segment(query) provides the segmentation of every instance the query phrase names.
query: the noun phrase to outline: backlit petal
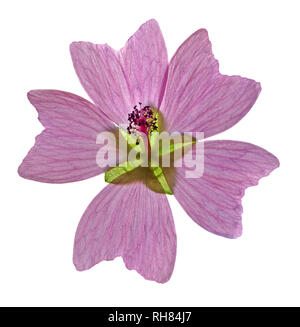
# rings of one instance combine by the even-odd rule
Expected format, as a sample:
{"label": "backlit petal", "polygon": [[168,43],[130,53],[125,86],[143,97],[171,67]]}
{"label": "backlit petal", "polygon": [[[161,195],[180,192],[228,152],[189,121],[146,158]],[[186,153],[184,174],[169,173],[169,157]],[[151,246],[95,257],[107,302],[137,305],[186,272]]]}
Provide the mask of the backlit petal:
{"label": "backlit petal", "polygon": [[120,54],[125,73],[128,83],[133,103],[139,101],[145,105],[149,105],[158,108],[160,104],[164,89],[167,75],[168,61],[167,51],[162,33],[157,22],[152,19],[142,25],[139,29],[127,42],[124,48],[120,50]]}
{"label": "backlit petal", "polygon": [[96,154],[102,146],[96,143],[97,134],[103,131],[113,130],[114,126],[92,103],[76,95],[66,92],[54,90],[35,90],[28,93],[28,98],[38,111],[39,119],[46,129],[41,134],[37,136],[35,144],[25,158],[20,166],[18,171],[21,176],[25,178],[43,182],[56,183],[60,183],[71,182],[85,179],[102,173],[105,169],[98,166],[96,162]]}
{"label": "backlit petal", "polygon": [[185,172],[192,167],[187,169],[188,162],[181,168],[177,168],[177,179],[173,192],[177,200],[192,219],[201,226],[211,232],[219,235],[231,238],[235,238],[241,235],[242,231],[242,225],[241,221],[242,211],[242,207],[241,200],[247,187],[257,185],[259,179],[267,175],[273,170],[279,166],[279,161],[274,155],[259,147],[248,143],[233,141],[208,141],[204,143],[204,172],[202,177],[198,178],[185,178]]}
{"label": "backlit petal", "polygon": [[130,99],[130,93],[128,87],[119,58],[118,52],[113,49],[106,44],[95,44],[88,42],[73,42],[70,46],[70,50],[74,67],[82,85],[90,97],[111,120],[118,124],[127,122],[128,109],[132,107]]}
{"label": "backlit petal", "polygon": [[111,260],[118,256],[122,256],[127,268],[134,269],[147,279],[163,283],[169,280],[173,270],[176,256],[176,234],[171,211],[165,195],[156,193],[150,190],[141,183],[133,183],[125,185],[117,185],[109,184],[95,197],[84,213],[78,226],[75,238],[73,262],[78,270],[85,270],[104,260]]}
{"label": "backlit petal", "polygon": [[252,80],[238,76],[228,76],[219,74],[218,63],[212,53],[210,41],[206,30],[202,29],[196,32],[187,39],[179,48],[172,59],[169,68],[168,79],[165,93],[161,108],[168,131],[193,132],[204,132],[204,137],[208,137],[221,132],[229,128],[238,122],[248,112],[255,102],[261,90],[260,84]]}
{"label": "backlit petal", "polygon": [[156,107],[160,104],[165,85],[168,62],[167,53],[163,37],[158,24],[155,20],[150,20],[141,26],[137,32],[128,40],[124,48],[117,52],[106,44],[95,44],[88,42],[73,42],[70,47],[71,54],[75,70],[84,88],[91,98],[110,119],[119,124],[127,124],[128,113],[132,111],[132,107],[136,105],[140,102],[146,105],[152,105]]}

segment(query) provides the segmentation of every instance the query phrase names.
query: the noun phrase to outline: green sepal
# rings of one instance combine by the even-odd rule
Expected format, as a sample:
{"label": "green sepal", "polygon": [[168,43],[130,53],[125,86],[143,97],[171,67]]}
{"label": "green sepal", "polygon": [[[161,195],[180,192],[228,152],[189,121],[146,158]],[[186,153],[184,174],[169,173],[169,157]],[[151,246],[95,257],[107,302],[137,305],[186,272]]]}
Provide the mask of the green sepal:
{"label": "green sepal", "polygon": [[[197,140],[191,137],[191,140],[186,142],[171,143],[167,149],[167,147],[163,148],[159,147],[159,156],[161,156],[172,153],[185,147],[190,146],[196,143],[198,141]],[[160,145],[158,144],[157,144],[159,136],[159,132],[152,132],[149,136],[149,141],[151,148],[155,148],[156,147]]]}
{"label": "green sepal", "polygon": [[138,167],[142,164],[142,160],[141,159],[137,160],[139,159],[132,161],[131,162],[127,161],[117,166],[112,168],[105,172],[105,182],[110,183],[111,183],[117,178],[122,175],[131,171]]}
{"label": "green sepal", "polygon": [[153,172],[153,173],[159,182],[163,189],[163,190],[166,194],[173,195],[172,191],[168,184],[166,179],[163,173],[163,171],[161,167],[150,167]]}

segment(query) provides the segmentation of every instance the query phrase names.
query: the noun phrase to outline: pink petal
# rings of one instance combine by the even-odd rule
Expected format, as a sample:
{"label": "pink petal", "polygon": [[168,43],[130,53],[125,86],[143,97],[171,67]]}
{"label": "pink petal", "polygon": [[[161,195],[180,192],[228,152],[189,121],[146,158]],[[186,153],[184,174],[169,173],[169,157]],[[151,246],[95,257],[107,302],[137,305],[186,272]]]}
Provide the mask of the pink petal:
{"label": "pink petal", "polygon": [[140,27],[140,29],[130,38],[123,49],[118,52],[107,45],[103,45],[86,42],[73,42],[70,47],[71,54],[75,70],[84,88],[91,98],[111,120],[117,123],[127,123],[128,113],[132,111],[132,107],[140,102],[144,105],[153,105],[157,107],[161,100],[162,94],[165,84],[168,61],[166,47],[159,26],[155,20],[150,20]]}
{"label": "pink petal", "polygon": [[127,42],[124,48],[120,52],[122,62],[132,97],[133,103],[141,102],[145,105],[150,105],[158,108],[160,104],[165,86],[168,66],[168,60],[167,51],[162,33],[158,24],[154,19],[152,19],[142,25],[139,29]]}
{"label": "pink petal", "polygon": [[202,177],[194,179],[192,178],[185,178],[186,166],[177,169],[176,183],[174,189],[174,194],[176,198],[190,217],[201,226],[211,232],[219,235],[231,238],[235,238],[241,235],[242,231],[242,224],[241,222],[242,210],[241,200],[247,187],[257,185],[260,178],[268,175],[271,171],[279,166],[279,161],[275,156],[263,149],[254,145],[248,143],[233,141],[208,141],[204,143],[204,172]]}
{"label": "pink petal", "polygon": [[163,283],[169,280],[173,270],[176,256],[176,234],[171,211],[166,196],[152,191],[140,183],[123,185],[110,184],[101,191],[89,205],[79,223],[75,238],[73,262],[78,270],[85,270],[104,260],[111,260],[118,256],[122,256],[127,268],[134,269],[147,279]]}
{"label": "pink petal", "polygon": [[204,136],[207,137],[217,134],[229,128],[238,122],[248,112],[255,102],[261,90],[260,84],[252,80],[236,76],[228,76],[219,74],[218,63],[215,59],[212,53],[210,40],[209,42],[207,30],[201,29],[190,36],[179,48],[172,59],[169,68],[169,74],[164,98],[161,107],[167,126],[168,131],[195,132],[204,132]]}
{"label": "pink petal", "polygon": [[106,44],[105,45],[95,44],[88,42],[73,42],[70,46],[70,50],[74,67],[82,85],[90,97],[110,119],[116,123],[125,123],[127,120],[128,109],[132,107],[132,103],[130,102],[129,91],[127,84],[117,52]]}
{"label": "pink petal", "polygon": [[37,136],[35,144],[25,158],[20,166],[18,171],[21,176],[25,178],[43,182],[56,183],[60,183],[71,182],[85,179],[99,174],[105,170],[99,167],[96,162],[96,155],[101,146],[96,143],[96,138],[99,132],[113,129],[114,127],[93,104],[78,96],[70,93],[54,90],[35,90],[28,93],[29,100],[36,108],[39,115],[39,119],[46,129],[41,134]]}

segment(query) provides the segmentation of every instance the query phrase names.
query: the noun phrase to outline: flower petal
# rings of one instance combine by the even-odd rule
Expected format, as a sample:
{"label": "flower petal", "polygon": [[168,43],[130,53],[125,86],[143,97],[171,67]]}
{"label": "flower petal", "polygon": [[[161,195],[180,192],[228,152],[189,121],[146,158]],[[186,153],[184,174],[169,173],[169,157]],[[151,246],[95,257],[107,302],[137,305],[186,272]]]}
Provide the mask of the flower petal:
{"label": "flower petal", "polygon": [[109,118],[118,123],[127,123],[128,113],[133,110],[131,108],[141,102],[145,105],[152,105],[157,108],[161,101],[165,85],[168,63],[167,51],[165,45],[163,37],[158,24],[155,20],[150,20],[142,25],[139,29],[127,42],[125,46],[118,52],[107,45],[95,44],[88,42],[73,42],[70,47],[71,54],[75,70],[84,88],[94,102],[99,105]]}
{"label": "flower petal", "polygon": [[168,66],[168,58],[167,51],[162,33],[158,24],[153,18],[141,26],[137,32],[128,40],[124,48],[120,52],[122,62],[132,98],[133,103],[141,102],[145,105],[150,105],[156,108],[159,107],[165,86]]}
{"label": "flower petal", "polygon": [[128,110],[133,106],[130,100],[130,93],[128,87],[117,52],[106,44],[102,45],[88,42],[73,42],[70,46],[70,50],[75,70],[83,87],[91,98],[110,119],[116,123],[127,123]]}
{"label": "flower petal", "polygon": [[241,200],[247,187],[257,185],[260,178],[268,175],[271,171],[279,166],[279,161],[274,155],[259,147],[248,143],[233,141],[208,141],[204,143],[204,172],[202,177],[198,178],[185,178],[185,173],[189,164],[186,161],[183,168],[177,168],[177,179],[173,191],[176,198],[187,213],[194,221],[204,228],[213,233],[230,238],[235,238],[241,235],[242,231],[241,217],[242,213],[242,209]]}
{"label": "flower petal", "polygon": [[147,279],[163,283],[169,280],[173,270],[176,256],[176,234],[171,211],[165,195],[156,193],[150,190],[141,183],[134,183],[125,185],[117,185],[109,184],[97,195],[88,207],[82,217],[75,236],[73,262],[78,270],[86,270],[103,260],[111,260],[118,256],[122,256],[127,268],[134,269]]}
{"label": "flower petal", "polygon": [[37,136],[35,144],[25,158],[20,166],[18,171],[21,176],[25,178],[43,182],[56,183],[60,183],[71,182],[86,179],[90,177],[95,176],[103,172],[105,168],[99,168],[96,162],[96,154],[102,146],[96,143],[97,133],[114,129],[114,127],[93,104],[82,98],[76,95],[66,92],[54,90],[35,90],[28,93],[29,100],[36,108],[38,112],[40,121],[46,128],[41,134]]}
{"label": "flower petal", "polygon": [[206,30],[202,29],[196,32],[187,39],[179,48],[172,59],[169,68],[169,74],[165,93],[161,108],[167,127],[168,131],[193,132],[204,132],[204,136],[207,137],[217,134],[229,128],[235,124],[248,112],[255,102],[261,90],[260,84],[252,80],[236,76],[228,76],[219,74],[218,63],[215,59],[212,53],[210,41]]}

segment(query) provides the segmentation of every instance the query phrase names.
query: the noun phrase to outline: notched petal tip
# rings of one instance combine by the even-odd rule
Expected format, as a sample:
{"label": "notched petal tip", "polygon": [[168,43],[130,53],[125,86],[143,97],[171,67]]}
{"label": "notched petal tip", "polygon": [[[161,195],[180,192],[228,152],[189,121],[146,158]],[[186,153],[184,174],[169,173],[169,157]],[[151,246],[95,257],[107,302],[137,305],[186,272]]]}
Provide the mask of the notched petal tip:
{"label": "notched petal tip", "polygon": [[72,60],[74,60],[74,59],[76,55],[76,50],[78,50],[79,49],[81,44],[83,43],[87,43],[86,42],[80,41],[74,41],[69,45],[69,49]]}
{"label": "notched petal tip", "polygon": [[28,162],[28,158],[30,155],[32,151],[32,148],[27,154],[19,166],[17,170],[17,172],[20,177],[28,180],[39,181],[31,172],[30,167],[30,162]]}
{"label": "notched petal tip", "polygon": [[70,94],[70,95],[72,94],[64,91],[60,91],[55,89],[35,89],[27,92],[27,97],[30,103],[38,110],[37,104],[38,106],[39,102],[45,102],[50,99],[48,99],[50,95],[58,95],[59,93],[64,94]]}
{"label": "notched petal tip", "polygon": [[77,41],[74,41],[70,43],[69,48],[70,54],[72,55],[73,48],[76,46]]}
{"label": "notched petal tip", "polygon": [[23,161],[19,166],[17,170],[18,175],[23,178],[26,178],[26,176]]}
{"label": "notched petal tip", "polygon": [[80,272],[83,271],[90,269],[92,267],[86,267],[83,265],[77,262],[76,256],[75,253],[75,247],[74,249],[73,264],[76,270]]}
{"label": "notched petal tip", "polygon": [[71,51],[82,44],[89,43],[91,42],[78,41],[74,41],[72,42],[71,42],[69,46],[70,50]]}
{"label": "notched petal tip", "polygon": [[141,28],[146,26],[149,25],[155,26],[159,27],[159,23],[153,18],[150,19],[146,21],[146,22],[141,25],[139,29],[141,29]]}
{"label": "notched petal tip", "polygon": [[138,268],[140,267],[134,267],[134,266],[127,263],[125,258],[123,256],[122,258],[126,268],[131,271],[134,271],[140,275],[146,280],[152,282],[152,281],[156,282],[160,284],[164,284],[168,282],[171,278],[173,273],[174,267],[174,265],[172,271],[165,276],[158,276],[160,275],[154,276],[150,276],[150,274],[145,273],[145,271],[141,269]]}
{"label": "notched petal tip", "polygon": [[242,236],[243,231],[242,222],[243,221],[239,221],[236,225],[237,226],[231,227],[231,230],[225,230],[221,232],[219,231],[213,230],[210,228],[205,227],[207,226],[201,226],[209,232],[218,236],[220,236],[229,239],[236,239]]}
{"label": "notched petal tip", "polygon": [[90,268],[85,269],[81,267],[73,262],[74,265],[76,270],[80,272],[84,271],[89,269]]}
{"label": "notched petal tip", "polygon": [[198,35],[206,38],[209,39],[209,37],[208,30],[204,28],[201,28],[197,30],[190,36],[195,35],[197,35],[198,33]]}
{"label": "notched petal tip", "polygon": [[279,159],[275,156],[274,157],[274,169],[279,168],[280,167],[280,163]]}
{"label": "notched petal tip", "polygon": [[89,47],[94,47],[98,45],[96,44],[91,42],[85,41],[74,41],[69,45],[69,49],[73,63],[74,65],[74,61],[76,57],[77,58],[79,54],[78,51],[84,51],[84,47],[88,46]]}
{"label": "notched petal tip", "polygon": [[155,33],[161,34],[161,32],[159,24],[155,19],[150,19],[144,23],[136,30],[134,34],[129,37],[125,45],[120,51],[123,52],[125,51],[126,47],[130,42],[133,39],[139,35],[139,34],[144,35],[148,32],[152,30],[154,30]]}
{"label": "notched petal tip", "polygon": [[240,222],[237,226],[235,231],[233,233],[229,238],[234,239],[236,239],[242,236],[243,230],[242,226],[242,222]]}
{"label": "notched petal tip", "polygon": [[190,40],[194,42],[198,39],[198,42],[199,40],[202,44],[205,40],[207,41],[209,46],[209,50],[212,51],[212,44],[210,40],[208,31],[204,28],[200,28],[190,35],[182,45],[186,42]]}
{"label": "notched petal tip", "polygon": [[259,93],[260,93],[262,89],[261,84],[261,83],[256,81],[256,88],[258,92]]}
{"label": "notched petal tip", "polygon": [[29,101],[32,105],[34,105],[33,103],[35,96],[42,90],[36,89],[35,90],[31,90],[27,92],[27,97]]}
{"label": "notched petal tip", "polygon": [[27,97],[30,102],[30,100],[31,99],[33,92],[33,90],[31,90],[27,92]]}
{"label": "notched petal tip", "polygon": [[[257,93],[257,97],[258,97],[262,89],[261,87],[261,83],[253,79],[248,79],[250,83],[251,82],[253,83],[253,87]],[[242,78],[246,79],[245,77]]]}

